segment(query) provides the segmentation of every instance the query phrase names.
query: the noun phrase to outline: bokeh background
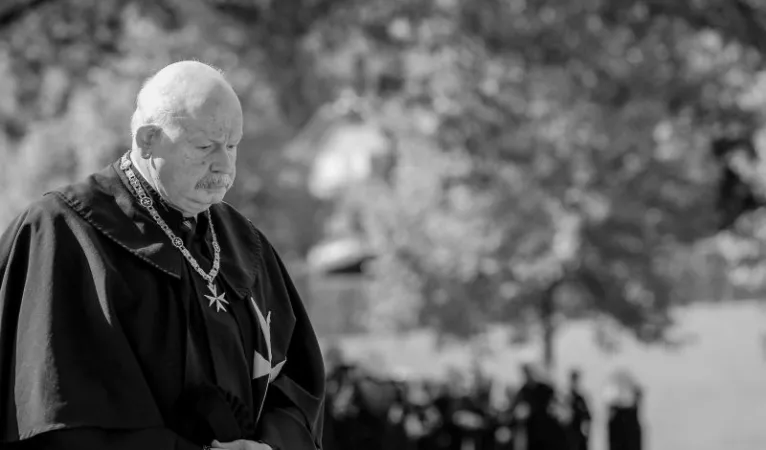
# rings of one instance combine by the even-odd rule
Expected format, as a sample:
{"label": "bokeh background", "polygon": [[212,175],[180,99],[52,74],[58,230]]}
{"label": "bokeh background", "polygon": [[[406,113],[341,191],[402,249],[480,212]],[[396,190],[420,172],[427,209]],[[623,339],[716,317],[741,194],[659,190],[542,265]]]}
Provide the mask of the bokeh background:
{"label": "bokeh background", "polygon": [[766,2],[754,0],[4,0],[0,2],[0,228],[45,192],[105,166],[130,147],[129,120],[141,82],[167,63],[193,58],[221,68],[242,99],[246,134],[240,149],[237,182],[227,199],[260,226],[289,264],[324,345],[393,378],[439,378],[452,371],[480,367],[499,383],[519,383],[519,362],[537,361],[557,386],[573,366],[582,369],[595,420],[592,448],[603,449],[606,411],[600,394],[614,370],[629,370],[643,386],[645,449],[758,450],[766,449],[766,263],[766,215],[761,207],[766,196]]}

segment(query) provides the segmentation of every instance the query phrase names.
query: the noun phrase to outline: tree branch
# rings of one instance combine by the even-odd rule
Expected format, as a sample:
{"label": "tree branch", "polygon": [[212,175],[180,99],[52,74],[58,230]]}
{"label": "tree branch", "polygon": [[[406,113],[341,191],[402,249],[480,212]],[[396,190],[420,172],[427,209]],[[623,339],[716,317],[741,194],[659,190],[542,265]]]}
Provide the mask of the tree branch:
{"label": "tree branch", "polygon": [[700,29],[707,28],[719,31],[722,35],[763,52],[766,47],[766,14],[742,0],[726,0],[715,5],[704,5],[700,7],[690,6],[687,1],[651,0],[646,2],[648,9],[649,17],[663,16],[681,20],[693,27]]}
{"label": "tree branch", "polygon": [[25,2],[20,1],[13,3],[10,7],[6,7],[4,10],[0,10],[0,30],[10,26],[17,21],[22,19],[23,17],[46,3],[51,3],[52,0],[29,0]]}

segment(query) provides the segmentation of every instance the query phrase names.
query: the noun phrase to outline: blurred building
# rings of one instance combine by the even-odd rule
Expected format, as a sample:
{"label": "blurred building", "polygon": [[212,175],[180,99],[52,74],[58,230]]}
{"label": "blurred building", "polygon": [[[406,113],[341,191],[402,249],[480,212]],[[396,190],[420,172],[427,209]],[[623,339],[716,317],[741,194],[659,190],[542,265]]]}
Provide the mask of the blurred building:
{"label": "blurred building", "polygon": [[305,280],[306,286],[310,300],[309,312],[314,326],[320,337],[325,338],[364,331],[361,326],[366,308],[367,275],[365,274],[364,265],[372,256],[360,238],[350,237],[329,239],[313,248],[309,255]]}
{"label": "blurred building", "polygon": [[326,202],[330,217],[323,239],[308,254],[305,277],[305,289],[310,300],[309,313],[319,336],[328,338],[339,335],[360,332],[366,307],[367,277],[364,264],[374,257],[374,253],[367,241],[363,228],[355,217],[353,209],[340,207],[349,190],[372,179],[387,179],[394,165],[395,156],[391,138],[380,125],[366,118],[357,108],[358,98],[346,95],[340,98],[338,102],[321,109],[297,137],[289,149],[289,157],[310,160],[308,187],[313,196]]}

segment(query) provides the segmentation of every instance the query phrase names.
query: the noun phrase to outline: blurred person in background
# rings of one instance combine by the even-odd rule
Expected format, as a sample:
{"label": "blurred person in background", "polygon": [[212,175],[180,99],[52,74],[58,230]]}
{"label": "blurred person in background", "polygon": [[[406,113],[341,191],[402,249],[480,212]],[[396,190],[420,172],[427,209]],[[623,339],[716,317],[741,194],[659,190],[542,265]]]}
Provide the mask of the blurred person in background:
{"label": "blurred person in background", "polygon": [[439,412],[433,404],[433,399],[429,389],[428,380],[419,380],[410,384],[407,393],[406,399],[408,407],[405,417],[405,431],[414,444],[417,450],[433,450],[439,448],[437,439],[439,435],[439,430],[442,425],[442,417]]}
{"label": "blurred person in background", "polygon": [[566,399],[568,410],[567,430],[569,446],[569,450],[587,450],[589,438],[591,421],[591,416],[589,408],[580,384],[581,374],[579,370],[571,370],[569,376],[569,388]]}
{"label": "blurred person in background", "polygon": [[323,435],[324,447],[330,450],[352,448],[356,431],[354,422],[358,412],[358,406],[356,402],[356,382],[358,370],[355,365],[347,363],[335,365],[328,373],[325,403],[326,414],[324,427],[326,431]]}
{"label": "blurred person in background", "polygon": [[336,413],[336,401],[345,388],[349,368],[345,363],[345,358],[341,349],[336,343],[332,343],[323,353],[326,375],[326,380],[325,399],[323,404],[324,414],[324,419],[322,437],[322,448],[328,450],[336,450],[340,449],[339,436],[340,429],[342,425],[342,413]]}
{"label": "blurred person in background", "polygon": [[609,450],[642,450],[642,429],[640,419],[640,406],[643,393],[641,388],[633,376],[625,371],[618,371],[611,378],[606,390],[606,399],[608,411],[608,422],[607,427]]}
{"label": "blurred person in background", "polygon": [[514,450],[557,450],[566,448],[566,439],[563,427],[555,412],[556,404],[556,392],[552,384],[546,379],[546,375],[531,363],[526,363],[521,366],[522,377],[524,381],[511,403],[510,410],[514,419],[514,433],[513,446]]}
{"label": "blurred person in background", "polygon": [[236,93],[218,70],[199,62],[182,61],[164,68],[147,81],[139,94],[132,122],[132,150],[85,181],[50,192],[17,217],[0,239],[0,447],[11,449],[137,449],[198,450],[204,448],[248,450],[314,450],[321,441],[324,370],[318,343],[299,295],[275,249],[251,222],[222,200],[234,179],[238,145],[243,135],[242,109]]}

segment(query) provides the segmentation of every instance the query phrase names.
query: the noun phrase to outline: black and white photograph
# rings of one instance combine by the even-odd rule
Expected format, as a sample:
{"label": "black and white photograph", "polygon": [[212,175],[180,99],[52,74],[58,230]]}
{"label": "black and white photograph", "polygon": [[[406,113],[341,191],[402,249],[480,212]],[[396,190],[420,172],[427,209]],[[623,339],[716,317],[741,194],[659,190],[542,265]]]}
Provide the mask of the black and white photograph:
{"label": "black and white photograph", "polygon": [[0,0],[0,450],[766,450],[766,0]]}

